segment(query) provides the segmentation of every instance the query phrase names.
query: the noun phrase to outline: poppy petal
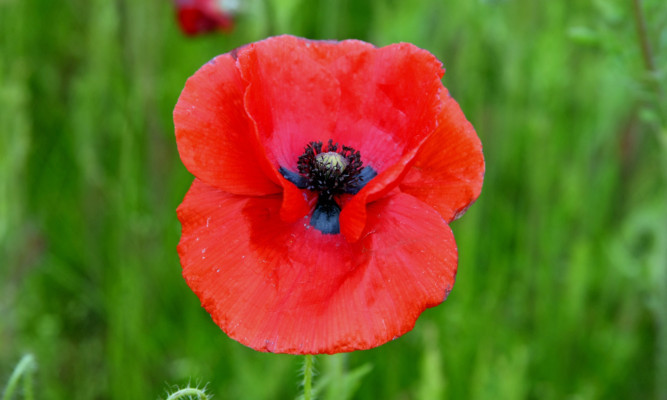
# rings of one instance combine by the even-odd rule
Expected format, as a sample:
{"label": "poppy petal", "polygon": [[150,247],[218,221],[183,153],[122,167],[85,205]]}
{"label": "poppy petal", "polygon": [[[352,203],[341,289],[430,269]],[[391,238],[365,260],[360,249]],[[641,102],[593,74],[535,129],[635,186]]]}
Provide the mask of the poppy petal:
{"label": "poppy petal", "polygon": [[245,85],[236,67],[235,61],[228,53],[215,58],[203,66],[187,81],[174,110],[174,121],[177,145],[183,163],[190,172],[201,180],[231,193],[249,195],[263,195],[281,192],[280,187],[254,132],[254,128],[244,109],[243,100]]}
{"label": "poppy petal", "polygon": [[398,162],[400,158],[420,144],[423,139],[435,129],[434,117],[440,108],[439,92],[443,87],[440,79],[444,72],[442,65],[432,54],[407,43],[395,44],[380,48],[375,48],[363,42],[351,40],[341,42],[335,45],[324,43],[326,51],[320,60],[339,83],[341,90],[341,101],[333,139],[360,151],[364,162],[379,173]]}
{"label": "poppy petal", "polygon": [[310,227],[305,219],[288,224],[280,218],[280,196],[254,197],[235,196],[196,180],[178,210],[183,229],[179,250],[185,279],[215,321],[230,337],[256,350],[298,354],[335,353],[376,347],[409,331],[422,311],[443,301],[453,286],[456,270],[457,254],[453,236],[447,224],[432,208],[411,196],[396,192],[368,205],[368,226],[362,239],[350,244],[340,235],[325,235]]}
{"label": "poppy petal", "polygon": [[472,125],[468,122],[456,101],[446,94],[443,98],[444,107],[438,118],[438,128],[428,139],[421,148],[412,167],[400,183],[400,190],[413,196],[432,206],[449,222],[461,216],[465,211],[480,195],[485,167],[481,143]]}
{"label": "poppy petal", "polygon": [[[365,204],[391,191],[411,163],[416,151],[436,126],[435,116],[441,108],[440,93],[445,90],[440,80],[444,72],[442,65],[432,54],[413,45],[404,43],[378,48],[364,42],[353,40],[338,42],[312,41],[290,36],[279,36],[255,43],[238,51],[238,64],[243,78],[249,82],[245,97],[246,109],[255,122],[268,156],[276,168],[293,168],[305,145],[313,141],[326,142],[330,137],[336,142],[350,146],[360,151],[364,163],[379,174],[350,204],[350,209],[341,214],[342,231],[351,242],[358,239],[365,225]],[[283,201],[283,216],[291,216],[290,222],[300,217],[300,213],[307,209],[304,202],[292,203]],[[293,189],[291,184],[282,181],[285,191]]]}
{"label": "poppy petal", "polygon": [[432,54],[406,42],[379,48],[354,39],[339,42],[315,41],[284,35],[257,42],[239,52],[239,67],[243,76],[249,83],[246,99],[247,110],[255,121],[270,158],[280,167],[293,168],[306,145],[313,141],[326,142],[330,139],[360,151],[364,162],[379,173],[397,162],[402,156],[420,143],[435,127],[435,116],[440,110],[439,92],[443,87],[440,79],[444,72],[442,65]]}
{"label": "poppy petal", "polygon": [[339,105],[340,89],[334,78],[310,56],[308,47],[312,42],[291,36],[280,36],[270,38],[248,45],[237,52],[238,67],[243,78],[248,83],[245,95],[245,108],[256,124],[259,135],[269,158],[276,169],[283,167],[293,170],[296,166],[298,157],[302,154],[306,145],[314,140],[325,142],[332,134]]}
{"label": "poppy petal", "polygon": [[[367,204],[385,195],[395,188],[399,183],[402,176],[406,174],[420,147],[414,147],[396,163],[371,180],[360,192],[351,198],[344,204],[340,217],[340,231],[350,243],[359,240],[367,222]],[[424,137],[422,141],[427,140]]]}

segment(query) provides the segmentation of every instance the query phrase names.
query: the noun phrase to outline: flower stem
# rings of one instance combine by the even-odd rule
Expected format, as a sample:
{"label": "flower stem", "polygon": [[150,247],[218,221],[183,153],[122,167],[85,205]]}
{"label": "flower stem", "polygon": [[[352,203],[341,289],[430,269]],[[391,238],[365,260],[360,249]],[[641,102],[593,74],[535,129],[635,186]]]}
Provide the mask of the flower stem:
{"label": "flower stem", "polygon": [[197,396],[198,399],[203,400],[208,400],[209,398],[204,391],[196,388],[184,388],[173,393],[165,400],[175,400],[183,398],[190,398],[190,396]]}
{"label": "flower stem", "polygon": [[10,377],[2,397],[2,400],[7,400],[11,399],[21,377],[23,377],[24,383],[24,398],[27,400],[34,400],[34,394],[32,386],[32,376],[36,367],[36,363],[33,354],[26,354],[19,362],[12,373]]}
{"label": "flower stem", "polygon": [[312,393],[312,381],[314,361],[312,355],[305,355],[304,358],[303,383],[303,400],[313,400]]}

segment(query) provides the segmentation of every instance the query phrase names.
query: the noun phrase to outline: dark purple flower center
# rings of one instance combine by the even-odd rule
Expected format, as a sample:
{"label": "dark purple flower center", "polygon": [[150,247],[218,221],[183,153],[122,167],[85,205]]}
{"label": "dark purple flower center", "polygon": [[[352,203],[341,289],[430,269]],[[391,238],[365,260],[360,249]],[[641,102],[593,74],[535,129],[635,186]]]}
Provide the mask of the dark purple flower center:
{"label": "dark purple flower center", "polygon": [[310,142],[305,148],[304,152],[298,159],[297,165],[298,173],[280,166],[280,171],[283,176],[301,189],[307,189],[318,193],[318,200],[310,222],[312,226],[326,234],[336,234],[340,232],[339,221],[340,208],[335,199],[335,195],[346,194],[357,194],[367,182],[378,174],[369,166],[363,167],[360,152],[349,146],[339,146],[330,140],[325,147],[321,142]]}

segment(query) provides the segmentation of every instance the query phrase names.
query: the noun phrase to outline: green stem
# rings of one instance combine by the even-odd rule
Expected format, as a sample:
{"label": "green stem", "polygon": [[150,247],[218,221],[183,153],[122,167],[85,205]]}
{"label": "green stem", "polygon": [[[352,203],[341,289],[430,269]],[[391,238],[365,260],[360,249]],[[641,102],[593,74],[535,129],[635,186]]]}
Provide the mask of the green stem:
{"label": "green stem", "polygon": [[[655,56],[651,44],[645,17],[643,10],[642,0],[633,0],[633,8],[638,40],[640,45],[643,61],[645,69],[648,73],[648,78],[657,98],[656,103],[660,115],[663,109],[663,97],[664,95],[660,80],[658,68],[656,66]],[[661,116],[661,123],[663,129],[664,127],[665,119]]]}
{"label": "green stem", "polygon": [[27,400],[34,400],[34,395],[32,385],[32,374],[36,367],[36,363],[33,354],[26,354],[18,363],[9,379],[3,395],[2,400],[7,400],[11,399],[21,377],[24,379],[24,398]]}
{"label": "green stem", "polygon": [[304,358],[303,384],[303,400],[312,400],[312,387],[313,365],[314,363],[312,355],[305,355]]}
{"label": "green stem", "polygon": [[[666,108],[664,101],[664,95],[652,47],[649,38],[648,31],[641,0],[633,0],[633,8],[638,37],[640,44],[644,66],[649,75],[649,79],[656,96],[655,104],[660,120],[658,138],[663,146],[663,150],[667,150],[667,122],[664,117]],[[667,273],[663,272],[662,279],[657,289],[657,295],[659,307],[656,313],[656,332],[657,330],[655,381],[656,398],[667,399],[667,382],[664,378],[667,371],[667,313],[664,306],[667,302]],[[663,179],[667,179],[667,162],[663,168]]]}
{"label": "green stem", "polygon": [[651,73],[655,73],[656,69],[652,49],[648,37],[647,29],[642,7],[641,0],[633,0],[634,13],[637,31],[640,42],[644,64],[646,69]]}
{"label": "green stem", "polygon": [[34,398],[33,374],[29,371],[25,375],[23,379],[24,387],[24,399],[27,400],[33,400]]}
{"label": "green stem", "polygon": [[173,393],[165,400],[176,400],[182,398],[188,398],[191,396],[197,396],[198,399],[203,400],[208,400],[209,398],[204,391],[196,388],[184,388]]}

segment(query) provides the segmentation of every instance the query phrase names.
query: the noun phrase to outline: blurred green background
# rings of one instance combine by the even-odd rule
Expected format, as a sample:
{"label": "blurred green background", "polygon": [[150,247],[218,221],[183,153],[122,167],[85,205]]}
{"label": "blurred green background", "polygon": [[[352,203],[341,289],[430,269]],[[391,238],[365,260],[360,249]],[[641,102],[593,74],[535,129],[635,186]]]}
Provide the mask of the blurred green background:
{"label": "blurred green background", "polygon": [[641,6],[650,53],[643,54],[633,2],[617,0],[565,1],[499,0],[261,0],[246,1],[233,32],[186,39],[180,32],[169,0],[0,0],[0,388],[25,352],[36,357],[35,394],[40,399],[157,399],[176,385],[203,384],[219,399],[290,399],[298,395],[300,357],[257,353],[229,339],[211,320],[182,278],[176,248],[181,229],[174,212],[193,180],[178,158],[170,114],[186,79],[208,60],[237,46],[282,32],[313,38],[357,38],[381,45],[407,40],[436,54],[448,70],[443,80],[481,136],[488,166],[481,199],[453,227],[460,253],[458,280],[447,302],[425,312],[412,332],[375,350],[317,358],[318,380],[329,384],[321,397],[331,399],[350,397],[368,399],[667,399],[667,131],[665,102],[667,54],[667,7],[661,0],[646,0]]}

